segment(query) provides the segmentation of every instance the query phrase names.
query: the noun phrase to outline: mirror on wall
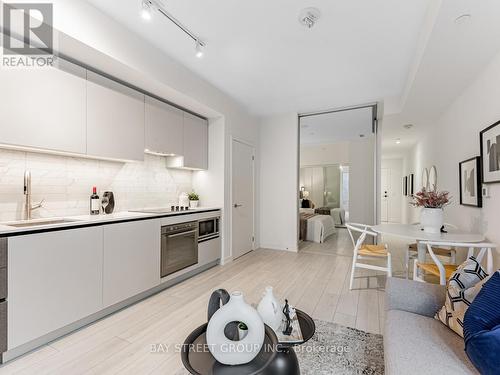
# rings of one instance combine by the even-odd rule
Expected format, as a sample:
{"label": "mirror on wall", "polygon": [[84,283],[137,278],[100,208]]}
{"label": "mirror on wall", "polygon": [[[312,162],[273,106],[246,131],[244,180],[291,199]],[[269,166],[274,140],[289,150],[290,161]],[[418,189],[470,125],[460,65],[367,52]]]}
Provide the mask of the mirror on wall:
{"label": "mirror on wall", "polygon": [[425,167],[422,171],[421,182],[421,188],[425,188],[427,191],[429,187],[429,170],[426,168]]}
{"label": "mirror on wall", "polygon": [[428,185],[430,190],[437,189],[438,179],[437,170],[436,166],[432,166],[429,172]]}

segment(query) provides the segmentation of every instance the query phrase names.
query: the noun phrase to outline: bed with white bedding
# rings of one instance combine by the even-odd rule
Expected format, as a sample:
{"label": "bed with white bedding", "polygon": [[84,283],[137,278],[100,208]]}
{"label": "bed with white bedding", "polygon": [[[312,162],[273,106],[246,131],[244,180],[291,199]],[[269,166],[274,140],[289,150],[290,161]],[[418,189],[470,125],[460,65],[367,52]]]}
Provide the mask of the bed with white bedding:
{"label": "bed with white bedding", "polygon": [[330,236],[336,232],[334,221],[331,215],[319,215],[314,213],[314,209],[300,209],[300,239],[306,241],[310,241],[318,243],[322,243]]}

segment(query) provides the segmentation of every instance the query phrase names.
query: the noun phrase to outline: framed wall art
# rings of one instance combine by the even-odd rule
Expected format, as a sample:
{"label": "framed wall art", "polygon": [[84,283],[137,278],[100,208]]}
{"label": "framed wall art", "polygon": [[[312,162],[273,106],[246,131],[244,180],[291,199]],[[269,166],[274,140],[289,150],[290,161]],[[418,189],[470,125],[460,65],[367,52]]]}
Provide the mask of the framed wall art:
{"label": "framed wall art", "polygon": [[480,147],[481,151],[482,177],[482,182],[487,183],[500,182],[500,121],[499,121],[480,132]]}
{"label": "framed wall art", "polygon": [[459,163],[459,172],[460,194],[460,204],[463,205],[478,207],[482,207],[481,173],[481,158],[478,156]]}

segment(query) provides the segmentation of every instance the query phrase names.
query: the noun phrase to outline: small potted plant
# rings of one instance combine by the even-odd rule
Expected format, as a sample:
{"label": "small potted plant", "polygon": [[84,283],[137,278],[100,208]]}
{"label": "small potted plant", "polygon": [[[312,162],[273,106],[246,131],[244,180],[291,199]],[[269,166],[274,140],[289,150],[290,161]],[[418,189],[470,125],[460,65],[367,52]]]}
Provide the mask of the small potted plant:
{"label": "small potted plant", "polygon": [[238,330],[239,340],[242,340],[247,336],[248,332],[248,328],[245,323],[241,322],[238,325]]}
{"label": "small potted plant", "polygon": [[412,197],[411,205],[415,207],[421,207],[420,222],[425,232],[432,233],[440,233],[444,223],[443,210],[444,207],[450,204],[450,199],[449,192],[445,191],[438,191],[435,187],[432,191],[425,188],[423,188]]}
{"label": "small potted plant", "polygon": [[199,195],[196,193],[194,192],[192,192],[188,194],[190,208],[196,208],[198,207],[199,199]]}

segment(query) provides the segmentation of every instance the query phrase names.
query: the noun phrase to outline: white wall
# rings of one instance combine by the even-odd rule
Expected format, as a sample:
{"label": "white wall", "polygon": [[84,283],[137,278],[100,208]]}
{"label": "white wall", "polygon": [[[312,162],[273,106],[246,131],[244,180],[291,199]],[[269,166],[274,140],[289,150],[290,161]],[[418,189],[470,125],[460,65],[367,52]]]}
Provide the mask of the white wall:
{"label": "white wall", "polygon": [[[490,192],[491,198],[484,199],[482,209],[459,205],[459,191],[458,166],[459,162],[480,154],[479,132],[500,119],[500,107],[497,102],[500,95],[500,53],[477,78],[457,99],[432,126],[427,134],[414,148],[409,159],[409,164],[416,173],[419,181],[422,168],[430,168],[434,163],[437,167],[438,173],[438,188],[442,190],[450,190],[454,203],[445,209],[445,220],[467,230],[483,232],[490,241],[500,245],[500,183],[490,184]],[[500,250],[496,250],[496,267],[500,268]],[[418,214],[413,211],[413,218]]]}
{"label": "white wall", "polygon": [[[216,167],[205,173],[212,174],[211,181],[224,181],[223,193],[204,198],[222,208],[226,214],[230,205],[229,182],[230,148],[231,137],[237,137],[255,146],[257,151],[259,138],[258,121],[253,117],[238,103],[229,96],[135,34],[85,1],[77,0],[53,0],[54,8],[54,28],[61,32],[57,35],[56,48],[63,53],[73,58],[158,95],[177,104],[213,119],[221,119],[224,129],[214,133],[225,138],[222,141],[223,149],[224,168]],[[230,257],[230,241],[224,236],[224,257]],[[230,234],[230,220],[224,220],[224,233]],[[220,163],[221,153],[216,158]]]}
{"label": "white wall", "polygon": [[264,118],[261,123],[260,140],[260,227],[261,247],[284,250],[297,251],[298,239],[298,115],[293,113]]}
{"label": "white wall", "polygon": [[314,145],[300,145],[300,166],[330,165],[333,164],[342,164],[346,165],[349,164],[349,142],[339,142],[334,144]]}

